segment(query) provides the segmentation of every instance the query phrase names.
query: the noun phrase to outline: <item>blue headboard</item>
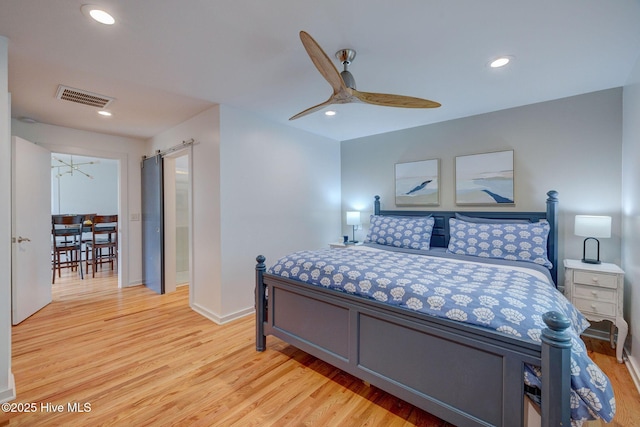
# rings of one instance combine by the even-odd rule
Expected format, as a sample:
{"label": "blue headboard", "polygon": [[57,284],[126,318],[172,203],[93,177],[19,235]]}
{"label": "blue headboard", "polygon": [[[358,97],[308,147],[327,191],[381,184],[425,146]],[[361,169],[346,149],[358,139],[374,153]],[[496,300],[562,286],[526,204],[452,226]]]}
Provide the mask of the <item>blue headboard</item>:
{"label": "blue headboard", "polygon": [[[487,212],[473,211],[461,211],[465,216],[500,219],[523,219],[532,222],[536,222],[542,219],[546,219],[550,225],[550,230],[547,247],[549,259],[553,265],[550,271],[552,277],[557,288],[558,271],[558,191],[550,190],[547,194],[546,206],[547,208],[546,212],[539,212],[491,211]],[[431,239],[431,247],[448,247],[450,234],[449,227],[449,218],[455,218],[455,211],[435,211],[413,210],[381,210],[380,197],[376,195],[374,205],[374,215],[421,216],[432,215],[435,220],[435,223]]]}

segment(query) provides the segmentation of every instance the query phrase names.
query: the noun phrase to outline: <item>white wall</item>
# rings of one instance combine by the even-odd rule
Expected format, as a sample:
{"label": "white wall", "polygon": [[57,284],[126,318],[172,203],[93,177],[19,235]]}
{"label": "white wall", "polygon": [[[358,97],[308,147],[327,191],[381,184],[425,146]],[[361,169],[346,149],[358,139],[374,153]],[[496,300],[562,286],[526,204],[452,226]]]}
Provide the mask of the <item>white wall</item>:
{"label": "white wall", "polygon": [[[594,214],[611,215],[613,219],[612,239],[601,239],[601,260],[621,264],[621,183],[620,164],[622,144],[622,89],[608,90],[516,108],[380,135],[342,142],[342,193],[344,210],[363,204],[371,212],[374,195],[380,194],[384,209],[396,209],[394,201],[394,164],[400,162],[439,158],[441,171],[441,203],[438,210],[462,210],[471,208],[457,208],[455,204],[454,167],[455,156],[513,149],[515,160],[515,210],[545,210],[546,191],[553,190],[559,191],[560,209],[559,251],[560,258],[582,258],[582,239],[573,235],[574,214]],[[559,284],[563,283],[563,271],[561,266]]]}
{"label": "white wall", "polygon": [[341,234],[340,209],[340,146],[339,142],[274,123],[226,106],[221,106],[221,171],[222,275],[222,316],[230,319],[239,314],[252,312],[254,308],[255,258],[260,254],[267,256],[267,265],[273,264],[278,258],[292,251],[313,248],[325,248]]}
{"label": "white wall", "polygon": [[10,97],[8,90],[8,39],[0,34],[0,200],[4,201],[0,205],[0,353],[0,402],[8,401],[15,398],[15,387],[13,375],[11,371],[11,226],[11,205],[5,201],[11,200],[11,158]]}
{"label": "white wall", "polygon": [[130,219],[132,214],[140,214],[141,208],[141,198],[140,161],[145,151],[145,141],[139,139],[115,136],[38,123],[28,124],[12,119],[12,134],[40,145],[54,152],[113,159],[119,162],[119,174],[121,178],[119,183],[118,194],[120,205],[119,231],[120,255],[119,271],[122,286],[129,286],[142,283],[141,256],[141,229],[139,220],[134,221]]}
{"label": "white wall", "polygon": [[220,185],[219,170],[220,159],[219,148],[219,107],[215,106],[178,125],[150,139],[146,148],[147,155],[152,155],[157,150],[165,150],[191,139],[195,140],[191,153],[190,175],[192,179],[192,216],[193,244],[190,292],[190,304],[193,309],[210,318],[217,320],[222,310],[220,302],[221,286],[220,281],[221,261],[220,248],[220,224],[219,189]]}
{"label": "white wall", "polygon": [[[51,198],[52,214],[81,213],[96,213],[102,215],[116,214],[118,210],[118,160],[81,156],[74,156],[66,154],[52,153],[52,160],[51,179]],[[69,174],[71,161],[79,168],[73,172]],[[89,177],[80,172],[86,173]]]}
{"label": "white wall", "polygon": [[[640,331],[640,237],[640,183],[640,119],[640,57],[624,88],[623,103],[623,142],[622,165],[623,187],[623,236],[622,247],[623,259],[622,266],[626,273],[625,280],[625,317],[629,322],[630,334],[640,336],[637,332]],[[631,340],[631,350],[629,356],[629,362],[635,375],[636,384],[640,390],[640,339],[636,338]]]}
{"label": "white wall", "polygon": [[340,155],[338,142],[267,121],[259,117],[228,107],[216,106],[170,130],[151,139],[148,151],[163,150],[192,138],[196,141],[190,170],[193,184],[193,230],[194,244],[191,292],[192,308],[217,322],[222,323],[254,311],[255,257],[263,253],[270,262],[292,250],[325,246],[340,234]]}

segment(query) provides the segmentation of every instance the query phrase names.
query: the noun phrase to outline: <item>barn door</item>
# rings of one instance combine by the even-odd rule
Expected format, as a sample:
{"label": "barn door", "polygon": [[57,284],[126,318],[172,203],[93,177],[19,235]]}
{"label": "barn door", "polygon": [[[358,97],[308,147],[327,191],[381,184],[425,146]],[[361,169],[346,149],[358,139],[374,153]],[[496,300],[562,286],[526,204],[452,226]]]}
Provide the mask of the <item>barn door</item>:
{"label": "barn door", "polygon": [[153,157],[144,159],[142,163],[142,243],[143,278],[144,285],[160,294],[165,294],[164,261],[164,232],[163,209],[163,157],[159,154]]}

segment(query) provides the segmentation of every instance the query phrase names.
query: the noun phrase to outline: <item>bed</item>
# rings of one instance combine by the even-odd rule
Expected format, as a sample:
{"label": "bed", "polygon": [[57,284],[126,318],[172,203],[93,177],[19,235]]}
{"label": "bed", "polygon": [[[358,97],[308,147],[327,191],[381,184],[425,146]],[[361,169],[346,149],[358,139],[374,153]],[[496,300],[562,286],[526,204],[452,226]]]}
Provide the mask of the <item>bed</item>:
{"label": "bed", "polygon": [[[607,377],[589,360],[579,335],[589,322],[556,290],[558,257],[558,200],[556,191],[549,191],[544,212],[472,212],[381,210],[380,198],[376,195],[367,244],[352,248],[297,252],[281,258],[267,270],[265,256],[256,257],[256,351],[265,351],[267,334],[274,336],[298,348],[457,426],[525,426],[532,400],[539,404],[540,422],[542,426],[580,425],[582,421],[597,416],[609,422],[615,412],[615,400]],[[496,246],[488,246],[479,233],[488,233]]]}

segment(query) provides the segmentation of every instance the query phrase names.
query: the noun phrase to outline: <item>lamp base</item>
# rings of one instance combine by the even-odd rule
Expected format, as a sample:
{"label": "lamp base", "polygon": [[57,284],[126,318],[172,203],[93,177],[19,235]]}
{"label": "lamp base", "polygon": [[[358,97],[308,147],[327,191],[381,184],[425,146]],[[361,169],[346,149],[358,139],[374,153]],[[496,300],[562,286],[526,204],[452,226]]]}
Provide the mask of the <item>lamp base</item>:
{"label": "lamp base", "polygon": [[[593,264],[601,264],[600,257],[600,243],[598,239],[591,237],[589,237],[584,240],[583,245],[583,257],[581,261],[584,263]],[[586,252],[587,241],[589,240],[593,240],[596,242],[597,254],[597,258],[595,259],[590,258],[586,258]]]}

